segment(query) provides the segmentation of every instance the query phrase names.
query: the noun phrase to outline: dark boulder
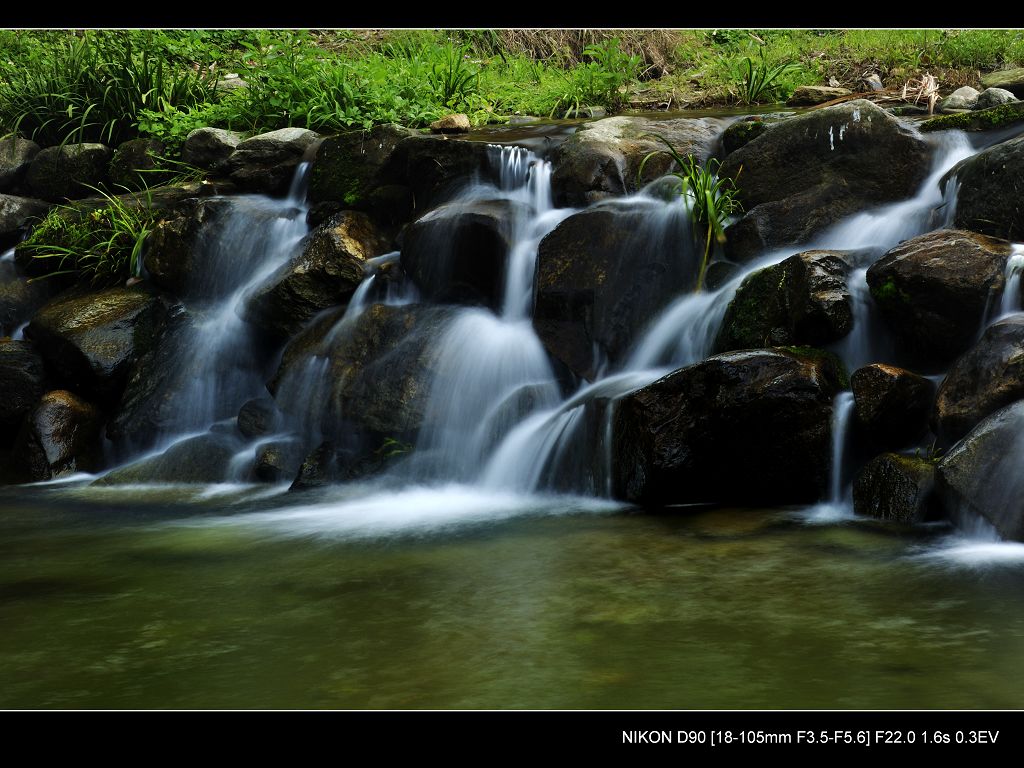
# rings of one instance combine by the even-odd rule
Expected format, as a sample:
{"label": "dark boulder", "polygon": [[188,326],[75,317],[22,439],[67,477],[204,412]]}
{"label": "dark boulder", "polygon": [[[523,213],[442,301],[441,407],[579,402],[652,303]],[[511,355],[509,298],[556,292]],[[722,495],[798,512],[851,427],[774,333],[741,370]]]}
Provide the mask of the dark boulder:
{"label": "dark boulder", "polygon": [[839,251],[807,251],[755,272],[744,279],[726,312],[715,345],[716,351],[798,345],[823,346],[839,339],[849,333],[853,325],[852,300],[846,285],[846,278],[849,268]]}
{"label": "dark boulder", "polygon": [[955,216],[955,226],[1013,241],[1024,241],[1024,136],[992,146],[957,165],[953,172],[959,185]]}
{"label": "dark boulder", "polygon": [[173,177],[163,160],[165,146],[161,141],[151,138],[141,138],[124,142],[114,151],[109,169],[110,183],[119,191],[139,191],[165,183]]}
{"label": "dark boulder", "polygon": [[237,419],[238,430],[246,438],[255,438],[269,434],[277,428],[280,420],[280,414],[273,400],[268,397],[250,399],[240,407]]}
{"label": "dark boulder", "polygon": [[290,487],[291,491],[316,488],[338,480],[340,476],[334,444],[326,440],[306,456],[302,461],[295,478]]}
{"label": "dark boulder", "polygon": [[712,154],[715,141],[723,126],[723,122],[713,118],[689,118],[658,120],[632,116],[617,116],[585,123],[567,140],[556,147],[552,154],[552,185],[555,204],[562,207],[586,205],[605,198],[630,193],[668,172],[673,162],[668,154],[658,154],[645,164],[642,178],[638,178],[638,172],[646,155],[668,149],[655,135],[664,137],[681,156],[692,155],[702,162]]}
{"label": "dark boulder", "polygon": [[374,126],[371,130],[357,130],[325,138],[319,146],[311,168],[309,198],[312,203],[330,202],[340,204],[347,208],[365,210],[371,209],[370,194],[382,184],[380,174],[400,141],[418,134],[411,129],[392,124]]}
{"label": "dark boulder", "polygon": [[28,479],[36,482],[72,472],[90,472],[98,469],[101,461],[100,432],[102,426],[100,413],[95,407],[68,391],[50,391],[42,396],[27,418],[17,439],[14,455]]}
{"label": "dark boulder", "polygon": [[44,280],[30,281],[22,275],[14,260],[0,261],[0,335],[9,335],[22,325],[60,289],[59,284],[52,280]]}
{"label": "dark boulder", "polygon": [[969,348],[977,337],[990,307],[996,306],[1004,286],[1004,270],[1010,251],[1010,243],[963,230],[938,230],[906,241],[891,250],[867,270],[867,281],[874,301],[903,351],[912,360],[932,367],[944,365]]}
{"label": "dark boulder", "polygon": [[21,234],[29,224],[44,217],[52,206],[44,201],[29,198],[0,194],[0,249],[4,248],[17,242]]}
{"label": "dark boulder", "polygon": [[883,364],[872,364],[859,369],[851,375],[851,386],[854,398],[854,413],[859,430],[877,447],[893,450],[901,448],[920,438],[926,433],[928,416],[935,396],[935,386],[932,381],[905,369]]}
{"label": "dark boulder", "polygon": [[744,146],[752,140],[769,130],[776,122],[767,120],[759,116],[748,116],[730,124],[722,133],[722,146],[726,154],[733,152]]}
{"label": "dark boulder", "polygon": [[978,343],[956,361],[939,388],[932,417],[933,430],[945,444],[951,444],[965,435],[984,418],[1005,406],[1024,398],[1024,316],[1014,315],[989,326]]}
{"label": "dark boulder", "polygon": [[286,338],[295,334],[315,315],[325,309],[347,302],[365,277],[364,267],[368,259],[384,254],[391,248],[391,241],[365,213],[345,211],[333,216],[311,233],[303,244],[298,255],[280,269],[251,295],[243,309],[243,317],[274,338]]}
{"label": "dark boulder", "polygon": [[275,483],[294,479],[304,460],[302,445],[298,440],[279,440],[260,444],[256,449],[253,470],[256,479],[262,482]]}
{"label": "dark boulder", "polygon": [[107,182],[109,165],[114,151],[103,144],[87,143],[49,147],[40,151],[33,159],[27,172],[26,181],[34,196],[53,201],[82,198],[95,194],[95,188]]}
{"label": "dark boulder", "polygon": [[316,133],[307,129],[291,127],[257,135],[239,143],[226,162],[225,168],[231,179],[243,189],[270,194],[284,194],[288,189],[297,167],[310,147],[319,137]]}
{"label": "dark boulder", "polygon": [[429,212],[405,229],[401,253],[401,263],[404,270],[425,297],[434,301],[484,305],[496,309],[501,306],[507,258],[513,239],[515,223],[526,215],[526,206],[507,199],[447,203]]}
{"label": "dark boulder", "polygon": [[936,502],[933,495],[935,485],[936,465],[924,459],[892,453],[886,453],[875,457],[861,470],[853,485],[854,510],[856,514],[893,522],[908,523],[923,522],[936,516]]}
{"label": "dark boulder", "polygon": [[24,416],[33,408],[44,391],[45,372],[42,358],[36,353],[31,343],[0,338],[0,447],[8,447],[12,441]]}
{"label": "dark boulder", "polygon": [[698,258],[690,241],[682,213],[669,220],[647,216],[642,208],[606,205],[592,208],[568,217],[541,241],[538,251],[535,285],[534,329],[551,355],[581,377],[592,380],[603,361],[621,361],[650,320],[683,291],[694,287]]}
{"label": "dark boulder", "polygon": [[[727,155],[720,173],[737,181],[740,199],[754,222],[758,222],[758,236],[767,248],[798,245],[852,211],[912,196],[930,171],[930,148],[915,132],[903,126],[898,119],[866,100],[857,100],[812,111],[786,120]],[[774,203],[770,215],[763,215],[758,207]]]}
{"label": "dark boulder", "polygon": [[410,214],[426,212],[446,201],[474,176],[497,180],[498,168],[493,165],[495,150],[482,142],[452,139],[445,136],[411,136],[399,142],[376,178],[377,183],[369,195],[367,206],[371,213],[380,212],[382,203],[392,204],[387,198],[378,197],[385,192],[384,187],[408,187],[412,192],[414,207]]}
{"label": "dark boulder", "polygon": [[191,131],[186,138],[181,150],[182,162],[208,171],[219,172],[224,171],[228,159],[242,140],[242,135],[236,132],[222,129],[207,127],[203,127]]}
{"label": "dark boulder", "polygon": [[35,316],[26,329],[25,336],[32,340],[57,381],[72,390],[85,393],[105,404],[116,403],[123,389],[131,364],[154,344],[166,314],[166,307],[160,299],[138,288],[115,288],[100,292],[58,297],[44,306]]}
{"label": "dark boulder", "polygon": [[970,528],[974,517],[979,516],[989,522],[1003,538],[1024,542],[1024,432],[1024,401],[1019,401],[987,417],[964,438],[951,448],[938,466],[937,490],[944,509],[951,518]]}
{"label": "dark boulder", "polygon": [[207,233],[213,228],[215,222],[222,220],[231,207],[230,200],[214,198],[210,199],[194,198],[184,202],[176,213],[160,220],[147,241],[143,260],[145,269],[150,279],[160,288],[178,296],[189,294],[203,295],[201,268],[201,259]]}
{"label": "dark boulder", "polygon": [[102,486],[147,483],[205,484],[223,481],[226,477],[232,460],[242,447],[241,443],[230,435],[212,432],[177,442],[161,454],[146,458],[115,470],[96,480],[93,484]]}
{"label": "dark boulder", "polygon": [[830,471],[832,400],[840,387],[839,378],[829,358],[822,356],[804,356],[780,349],[724,353],[677,371],[620,399],[613,418],[612,452],[614,496],[623,500],[650,505],[706,502],[763,505],[813,502],[820,498],[827,487]]}
{"label": "dark boulder", "polygon": [[0,193],[16,189],[23,179],[32,160],[40,152],[40,147],[33,141],[13,136],[9,136],[0,140]]}

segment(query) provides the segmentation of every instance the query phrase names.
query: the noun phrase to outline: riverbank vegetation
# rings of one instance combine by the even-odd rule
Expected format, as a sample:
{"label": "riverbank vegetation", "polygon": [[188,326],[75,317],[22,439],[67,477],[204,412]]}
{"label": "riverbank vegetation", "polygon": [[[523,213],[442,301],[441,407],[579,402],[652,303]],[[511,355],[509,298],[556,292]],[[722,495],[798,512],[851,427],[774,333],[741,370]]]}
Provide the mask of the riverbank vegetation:
{"label": "riverbank vegetation", "polygon": [[512,115],[561,116],[591,105],[613,112],[629,109],[668,109],[774,103],[784,100],[799,85],[834,83],[858,91],[864,78],[875,73],[886,87],[897,87],[926,71],[936,76],[944,92],[965,84],[977,84],[980,71],[1024,64],[1024,32],[1013,30],[424,30],[292,31],[235,30],[3,31],[0,35],[0,132],[24,135],[44,145],[95,140],[114,145],[137,136],[157,137],[173,149],[195,127],[212,126],[253,133],[295,125],[325,133],[394,121],[419,128],[449,112],[466,112],[474,124],[506,122]]}

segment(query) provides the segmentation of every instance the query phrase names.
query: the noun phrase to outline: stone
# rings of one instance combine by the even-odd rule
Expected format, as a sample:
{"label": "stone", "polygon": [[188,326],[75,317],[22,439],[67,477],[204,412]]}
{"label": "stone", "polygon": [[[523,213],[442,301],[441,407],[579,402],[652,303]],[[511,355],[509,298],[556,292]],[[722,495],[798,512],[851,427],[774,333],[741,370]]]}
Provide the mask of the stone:
{"label": "stone", "polygon": [[824,346],[846,336],[853,327],[852,299],[846,286],[846,277],[849,270],[841,252],[825,251],[807,251],[750,274],[740,285],[724,316],[715,344],[715,351],[798,345]]}
{"label": "stone", "polygon": [[290,185],[296,168],[312,145],[318,138],[318,134],[310,130],[301,128],[284,128],[248,138],[239,143],[226,162],[225,169],[232,180],[245,190],[270,194],[284,194]]}
{"label": "stone", "polygon": [[294,335],[315,315],[325,309],[347,302],[365,277],[364,268],[368,259],[387,253],[391,247],[391,239],[384,234],[364,212],[344,211],[333,216],[314,230],[305,240],[298,255],[272,275],[247,299],[242,316],[272,338],[283,339]]}
{"label": "stone", "polygon": [[0,192],[7,192],[16,188],[22,181],[32,160],[40,152],[40,147],[34,142],[20,137],[8,136],[0,140]]}
{"label": "stone", "polygon": [[0,336],[12,335],[16,330],[24,325],[38,309],[46,303],[59,289],[59,285],[51,280],[40,280],[29,282],[21,272],[13,260],[0,261]]}
{"label": "stone", "polygon": [[278,440],[261,444],[256,449],[253,472],[258,481],[270,483],[275,483],[294,479],[304,460],[301,442],[295,440]]}
{"label": "stone", "polygon": [[5,448],[10,446],[25,415],[34,407],[45,390],[45,372],[42,358],[35,351],[31,342],[0,338],[0,447]]}
{"label": "stone", "polygon": [[23,232],[30,224],[45,217],[52,205],[41,200],[0,194],[0,247],[6,247],[19,241]]}
{"label": "stone", "polygon": [[977,344],[956,360],[938,390],[932,418],[933,429],[943,443],[948,445],[963,437],[984,418],[1005,406],[1024,398],[1024,315],[1013,315],[988,327]]}
{"label": "stone", "polygon": [[55,201],[83,198],[95,194],[95,188],[107,183],[108,169],[113,153],[112,149],[102,144],[94,143],[82,143],[45,148],[35,155],[27,171],[26,182],[33,195],[46,200]]}
{"label": "stone", "polygon": [[[979,132],[992,130],[1024,122],[1024,102],[1016,101],[999,106],[973,111],[965,111],[933,117],[920,123],[919,130],[923,132],[929,132],[943,130],[961,130],[971,132]],[[955,167],[951,174],[959,168]],[[940,183],[945,184],[945,179]]]}
{"label": "stone", "polygon": [[238,440],[227,434],[207,433],[179,441],[160,454],[140,460],[115,470],[94,481],[93,485],[102,486],[147,483],[202,484],[218,483],[225,479],[231,461],[242,446]]}
{"label": "stone", "polygon": [[[659,120],[629,116],[616,116],[582,124],[573,135],[554,149],[551,156],[553,168],[552,183],[554,202],[558,207],[579,207],[610,197],[631,193],[668,172],[673,164],[671,157],[661,152],[667,148],[656,136],[664,137],[682,156],[693,155],[702,162],[711,156],[716,139],[723,126],[723,121],[713,118],[688,118]],[[658,152],[645,166],[642,178],[638,178],[638,171],[646,156]]]}
{"label": "stone", "polygon": [[854,93],[849,88],[838,87],[806,85],[797,87],[790,98],[786,101],[787,106],[816,106]]}
{"label": "stone", "polygon": [[924,459],[892,453],[885,453],[875,457],[860,471],[853,485],[854,512],[859,515],[877,518],[881,520],[909,524],[925,522],[936,517],[933,493],[935,485],[936,465]]}
{"label": "stone", "polygon": [[1004,287],[1004,270],[1010,251],[1010,243],[964,230],[937,230],[904,242],[892,249],[867,270],[867,283],[882,317],[907,357],[931,369],[939,369],[967,350],[974,342],[990,307],[996,305]]}
{"label": "stone", "polygon": [[737,150],[770,129],[777,122],[764,119],[760,116],[748,116],[730,124],[722,133],[722,145],[726,154]]}
{"label": "stone", "polygon": [[955,217],[955,226],[1017,242],[1024,241],[1024,206],[1020,202],[1024,197],[1024,136],[993,146],[967,159],[954,170],[959,187]]}
{"label": "stone", "polygon": [[338,479],[339,473],[335,451],[333,443],[325,441],[304,458],[300,466],[297,474],[289,490],[294,491],[320,487]]}
{"label": "stone", "polygon": [[1019,67],[988,73],[981,76],[981,84],[986,88],[996,88],[1008,90],[1019,98],[1024,98],[1024,68]]}
{"label": "stone", "polygon": [[391,124],[376,126],[369,130],[358,130],[324,138],[318,147],[310,172],[309,198],[312,204],[328,202],[340,204],[349,209],[371,210],[370,193],[385,182],[380,179],[381,171],[387,164],[399,143],[405,139],[417,135],[414,130]]}
{"label": "stone", "polygon": [[181,153],[182,161],[189,165],[205,170],[216,172],[221,172],[226,168],[227,160],[242,141],[242,134],[232,131],[217,128],[203,127],[190,132],[182,146]]}
{"label": "stone", "polygon": [[[866,100],[860,99],[804,113],[786,120],[727,155],[719,174],[737,181],[739,197],[747,212],[745,218],[754,222],[745,226],[758,231],[742,238],[747,243],[758,241],[768,248],[799,245],[853,211],[911,197],[926,178],[931,166],[929,146],[914,132],[884,110]],[[749,247],[729,253],[734,227],[727,230],[727,254],[734,260],[746,260],[755,255]],[[758,211],[761,205],[772,205],[771,212]]]}
{"label": "stone", "polygon": [[1024,445],[1021,438],[1024,433],[1024,401],[1019,401],[990,415],[950,449],[939,463],[936,484],[938,495],[946,514],[968,529],[975,528],[974,520],[978,516],[991,524],[1002,538],[1024,542],[1024,474],[1021,470],[1024,462]]}
{"label": "stone", "polygon": [[592,380],[603,363],[621,361],[631,351],[635,340],[656,314],[682,292],[694,288],[698,267],[696,250],[681,245],[688,234],[682,216],[657,234],[649,228],[657,226],[639,210],[621,206],[605,205],[590,208],[565,219],[541,241],[538,250],[535,284],[534,330],[550,354],[581,378]]}
{"label": "stone", "polygon": [[469,118],[466,114],[450,114],[430,123],[430,130],[434,133],[469,133],[471,125]]}
{"label": "stone", "polygon": [[513,241],[515,221],[524,219],[529,213],[524,204],[509,200],[474,200],[444,204],[429,212],[408,226],[404,232],[401,253],[401,263],[405,272],[426,298],[441,303],[481,304],[498,310],[502,303],[507,258]]}
{"label": "stone", "polygon": [[273,400],[267,396],[246,401],[239,410],[237,421],[238,430],[245,437],[251,439],[264,436],[273,432],[280,422],[280,414]]}
{"label": "stone", "polygon": [[210,199],[194,198],[185,202],[176,215],[169,215],[158,222],[147,240],[143,260],[144,267],[149,278],[156,286],[177,296],[193,295],[199,297],[206,295],[215,288],[202,278],[202,256],[206,243],[205,236],[231,209],[231,202],[225,199],[215,198]]}
{"label": "stone", "polygon": [[613,419],[612,443],[613,493],[616,498],[648,506],[691,503],[747,504],[758,506],[816,502],[826,491],[830,470],[832,401],[841,384],[829,357],[807,356],[785,350],[761,350],[724,353],[677,371],[618,400]]}
{"label": "stone", "polygon": [[1009,103],[1018,101],[1017,97],[1010,91],[1002,88],[988,88],[977,97],[976,109],[986,109]]}
{"label": "stone", "polygon": [[871,364],[855,371],[851,377],[851,386],[854,398],[854,414],[858,429],[873,444],[880,448],[893,450],[902,448],[921,438],[927,431],[928,416],[935,398],[935,386],[933,382],[908,370],[885,364]]}
{"label": "stone", "polygon": [[27,418],[18,436],[15,448],[16,460],[31,481],[40,481],[74,472],[93,472],[99,468],[101,459],[100,437],[101,415],[95,407],[70,392],[58,390],[43,395]]}
{"label": "stone", "polygon": [[119,191],[138,191],[157,186],[170,180],[174,176],[166,168],[162,157],[165,151],[165,146],[160,140],[149,138],[141,138],[124,142],[114,151],[109,170],[110,183]]}
{"label": "stone", "polygon": [[939,103],[939,112],[945,112],[953,110],[959,111],[966,110],[973,110],[978,105],[979,93],[976,89],[970,86],[964,86],[957,89]]}
{"label": "stone", "polygon": [[160,299],[138,288],[114,288],[105,291],[57,297],[42,308],[25,329],[25,336],[33,341],[57,381],[75,392],[82,392],[102,403],[116,403],[120,396],[132,363],[155,343],[167,309]]}

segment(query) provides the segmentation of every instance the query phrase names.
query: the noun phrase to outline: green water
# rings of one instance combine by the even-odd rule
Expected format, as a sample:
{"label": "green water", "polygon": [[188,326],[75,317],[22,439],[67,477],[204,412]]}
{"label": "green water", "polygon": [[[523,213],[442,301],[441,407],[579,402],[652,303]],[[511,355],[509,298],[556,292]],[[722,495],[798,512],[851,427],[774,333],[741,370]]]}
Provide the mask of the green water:
{"label": "green water", "polygon": [[1021,708],[1024,702],[1024,558],[1013,544],[957,550],[943,531],[900,532],[856,522],[808,525],[789,512],[711,511],[673,517],[574,509],[574,501],[543,505],[520,517],[502,505],[506,519],[491,523],[453,520],[440,530],[412,523],[390,530],[335,524],[347,502],[320,499],[312,519],[292,520],[283,496],[262,500],[237,494],[205,499],[175,490],[140,494],[33,488],[0,493],[0,708]]}

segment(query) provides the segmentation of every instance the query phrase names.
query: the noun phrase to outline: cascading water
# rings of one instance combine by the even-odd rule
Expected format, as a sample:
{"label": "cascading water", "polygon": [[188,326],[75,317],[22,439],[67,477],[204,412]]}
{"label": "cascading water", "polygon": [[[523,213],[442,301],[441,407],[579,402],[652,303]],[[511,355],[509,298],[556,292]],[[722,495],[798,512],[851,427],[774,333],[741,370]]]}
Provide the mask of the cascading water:
{"label": "cascading water", "polygon": [[1014,244],[1005,269],[1005,285],[1000,306],[1000,318],[1022,311],[1021,280],[1021,275],[1024,270],[1024,244]]}

